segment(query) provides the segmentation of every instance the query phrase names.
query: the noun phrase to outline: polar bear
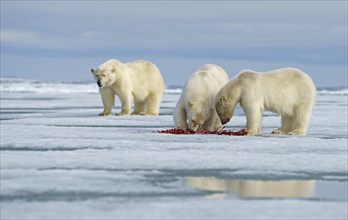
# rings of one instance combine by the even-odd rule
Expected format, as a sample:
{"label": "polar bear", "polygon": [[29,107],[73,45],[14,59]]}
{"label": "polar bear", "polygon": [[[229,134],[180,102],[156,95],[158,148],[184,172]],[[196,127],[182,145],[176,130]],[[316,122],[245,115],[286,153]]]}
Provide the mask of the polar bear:
{"label": "polar bear", "polygon": [[266,110],[277,113],[281,115],[281,127],[271,133],[276,134],[306,135],[310,118],[315,101],[316,95],[316,88],[311,78],[306,74],[300,70],[293,68],[282,68],[263,73],[257,72],[250,70],[244,70],[226,84],[217,94],[215,100],[215,107],[222,124],[226,124],[232,117],[235,108],[238,102],[246,114],[247,122],[246,126],[250,135],[259,135],[261,132],[262,111]]}
{"label": "polar bear", "polygon": [[214,99],[217,92],[228,82],[229,78],[224,69],[219,66],[212,64],[206,64],[195,72],[190,77],[184,86],[182,93],[177,103],[173,117],[174,123],[177,128],[188,129],[195,132],[202,130],[213,131],[219,130],[222,126],[221,122],[216,113],[214,105]]}
{"label": "polar bear", "polygon": [[[91,69],[92,74],[98,85],[104,107],[104,111],[98,115],[103,116],[111,115],[115,100],[115,95],[117,95],[121,102],[121,112],[115,115],[158,115],[160,106],[164,91],[164,82],[161,74],[157,66],[150,62],[143,60],[139,60],[127,63],[123,63],[118,60],[110,59],[95,69]],[[134,109],[131,113],[131,105],[134,100]]]}

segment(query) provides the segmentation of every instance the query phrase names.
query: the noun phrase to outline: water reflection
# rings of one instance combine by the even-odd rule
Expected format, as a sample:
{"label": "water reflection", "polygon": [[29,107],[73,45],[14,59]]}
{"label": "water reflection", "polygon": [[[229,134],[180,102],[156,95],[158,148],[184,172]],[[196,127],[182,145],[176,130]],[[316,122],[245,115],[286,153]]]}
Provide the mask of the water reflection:
{"label": "water reflection", "polygon": [[204,190],[218,192],[209,196],[211,198],[223,198],[227,196],[232,194],[240,198],[308,198],[314,196],[315,186],[315,180],[295,180],[273,181],[251,180],[239,180],[221,179],[209,177],[187,177],[186,182],[187,186],[194,189]]}

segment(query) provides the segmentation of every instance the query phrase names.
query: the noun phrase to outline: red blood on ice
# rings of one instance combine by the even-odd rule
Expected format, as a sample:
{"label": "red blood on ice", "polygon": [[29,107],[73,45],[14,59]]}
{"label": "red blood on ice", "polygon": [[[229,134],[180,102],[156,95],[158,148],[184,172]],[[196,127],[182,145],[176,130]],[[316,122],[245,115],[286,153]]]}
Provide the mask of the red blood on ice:
{"label": "red blood on ice", "polygon": [[173,134],[210,134],[221,135],[238,136],[244,136],[248,134],[247,130],[246,128],[238,131],[222,130],[214,132],[204,131],[193,132],[191,131],[177,128],[173,128],[173,129],[162,130],[158,131],[158,133]]}

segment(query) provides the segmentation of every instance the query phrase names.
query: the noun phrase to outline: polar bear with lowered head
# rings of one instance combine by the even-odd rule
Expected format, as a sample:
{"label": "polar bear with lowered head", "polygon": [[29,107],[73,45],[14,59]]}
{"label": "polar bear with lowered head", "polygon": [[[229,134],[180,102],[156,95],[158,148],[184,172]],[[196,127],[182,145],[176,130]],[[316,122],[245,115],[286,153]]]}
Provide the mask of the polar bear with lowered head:
{"label": "polar bear with lowered head", "polygon": [[238,102],[246,114],[247,122],[246,126],[250,135],[259,135],[261,131],[262,112],[266,110],[277,113],[281,115],[281,127],[271,132],[275,134],[306,135],[310,118],[315,101],[316,93],[316,88],[311,78],[306,74],[300,70],[293,68],[283,68],[263,73],[257,72],[250,70],[244,70],[226,84],[218,93],[215,99],[215,107],[222,124],[226,124],[232,117],[235,108]]}
{"label": "polar bear with lowered head", "polygon": [[[127,63],[123,63],[118,60],[113,59],[105,62],[95,69],[91,69],[92,74],[98,85],[104,107],[104,111],[98,115],[103,116],[110,115],[115,101],[115,95],[117,95],[121,102],[121,112],[116,115],[158,115],[160,106],[164,91],[164,84],[162,76],[157,66],[150,62],[142,60],[135,61]],[[131,113],[131,107],[134,100],[134,109]]]}
{"label": "polar bear with lowered head", "polygon": [[201,131],[199,130],[215,131],[222,128],[221,122],[216,113],[214,105],[214,98],[217,93],[229,80],[228,76],[222,67],[212,64],[206,64],[190,76],[190,77],[185,84],[181,95],[177,103],[173,117],[175,126],[182,129],[188,129],[194,132]]}

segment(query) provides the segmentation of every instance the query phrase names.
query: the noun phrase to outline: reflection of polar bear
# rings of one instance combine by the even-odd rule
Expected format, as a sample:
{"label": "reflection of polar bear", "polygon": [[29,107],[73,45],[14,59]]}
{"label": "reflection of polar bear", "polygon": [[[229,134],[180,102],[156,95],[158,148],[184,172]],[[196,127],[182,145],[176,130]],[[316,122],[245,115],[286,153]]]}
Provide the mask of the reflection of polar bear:
{"label": "reflection of polar bear", "polygon": [[241,198],[309,198],[313,196],[315,189],[315,184],[316,184],[314,180],[288,180],[274,181],[254,180],[222,179],[211,177],[186,177],[186,185],[192,188],[197,189],[208,191],[221,192],[218,194],[209,195],[209,197],[217,197],[224,198],[227,194],[231,192]]}
{"label": "reflection of polar bear", "polygon": [[241,105],[247,117],[247,127],[249,135],[256,135],[261,133],[261,124],[262,114],[264,110],[268,110],[277,113],[281,114],[281,127],[271,133],[276,134],[306,135],[313,106],[315,102],[316,90],[313,82],[310,77],[298,69],[290,68],[284,68],[264,73],[260,73],[249,70],[244,70],[224,86],[218,93],[215,100],[215,104],[217,112],[223,124],[227,123],[231,118],[237,103]]}
{"label": "reflection of polar bear", "polygon": [[195,132],[201,130],[215,131],[223,126],[216,113],[214,106],[214,98],[219,89],[228,82],[228,77],[225,71],[219,66],[212,64],[206,64],[191,76],[184,86],[182,94],[176,106],[174,114],[174,123],[177,128],[185,129],[189,129]]}
{"label": "reflection of polar bear", "polygon": [[[161,101],[164,91],[164,83],[159,69],[153,64],[147,61],[142,60],[126,63],[122,63],[117,60],[109,60],[95,69],[90,69],[94,77],[97,82],[103,103],[104,107],[104,111],[98,115],[103,116],[110,115],[115,99],[115,95],[119,96],[122,106],[122,110],[118,115],[138,114],[143,115],[158,115]],[[131,114],[131,105],[134,99],[134,110]]]}

